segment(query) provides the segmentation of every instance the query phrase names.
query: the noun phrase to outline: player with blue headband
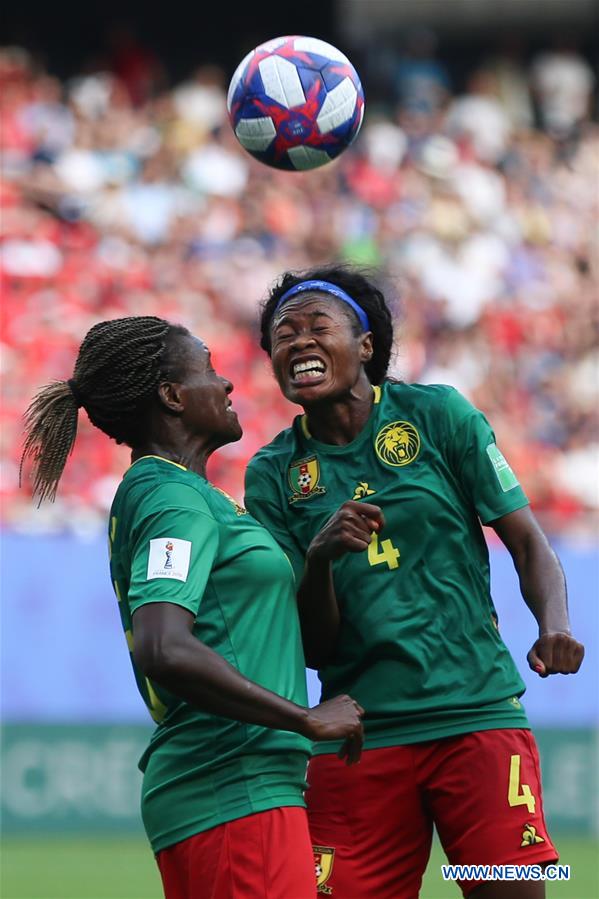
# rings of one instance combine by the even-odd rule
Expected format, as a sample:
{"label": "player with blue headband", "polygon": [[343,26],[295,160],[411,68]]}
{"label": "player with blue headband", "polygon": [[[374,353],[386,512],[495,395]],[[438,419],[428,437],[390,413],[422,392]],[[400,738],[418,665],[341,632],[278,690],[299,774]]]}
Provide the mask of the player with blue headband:
{"label": "player with blue headband", "polygon": [[344,290],[340,287],[328,281],[316,279],[311,279],[302,281],[289,289],[280,297],[275,307],[275,313],[279,310],[282,305],[288,300],[297,295],[309,291],[316,291],[330,294],[350,306],[356,314],[364,331],[370,331],[370,325],[367,314],[361,306]]}
{"label": "player with blue headband", "polygon": [[[544,818],[537,748],[520,698],[526,686],[500,634],[490,587],[488,555],[482,525],[491,526],[512,556],[530,618],[531,648],[525,660],[536,675],[573,674],[579,669],[585,651],[570,633],[564,578],[559,563],[530,509],[526,495],[500,449],[487,418],[454,388],[446,385],[405,383],[387,377],[394,326],[382,292],[363,274],[345,265],[284,274],[263,305],[261,346],[270,354],[274,375],[285,398],[302,407],[302,413],[251,458],[246,475],[245,507],[272,533],[294,567],[303,644],[308,666],[317,669],[324,699],[347,692],[364,708],[365,748],[359,765],[348,771],[338,758],[339,740],[315,746],[307,775],[306,797],[319,893],[345,899],[417,899],[435,827],[451,865],[508,865],[523,860],[539,867],[558,859]],[[469,879],[460,883],[464,896],[481,899],[544,899],[543,882],[482,883]]]}

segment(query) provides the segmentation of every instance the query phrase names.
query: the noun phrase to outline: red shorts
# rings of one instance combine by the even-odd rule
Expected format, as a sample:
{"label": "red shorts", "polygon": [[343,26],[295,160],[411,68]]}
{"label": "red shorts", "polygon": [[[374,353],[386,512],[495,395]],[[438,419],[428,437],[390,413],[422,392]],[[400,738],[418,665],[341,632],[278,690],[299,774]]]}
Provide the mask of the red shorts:
{"label": "red shorts", "polygon": [[[358,765],[348,766],[333,754],[313,757],[308,772],[309,789],[306,795],[310,827],[317,869],[317,890],[320,895],[331,895],[334,899],[416,899],[430,851],[434,823],[450,864],[539,864],[557,860],[557,853],[548,835],[543,813],[538,753],[532,733],[524,728],[482,731],[418,744],[366,750]],[[475,880],[460,883],[465,896],[479,884]]]}
{"label": "red shorts", "polygon": [[261,812],[229,822],[200,833],[158,852],[157,859],[166,899],[316,899],[316,881],[305,809],[298,807],[284,807]]}

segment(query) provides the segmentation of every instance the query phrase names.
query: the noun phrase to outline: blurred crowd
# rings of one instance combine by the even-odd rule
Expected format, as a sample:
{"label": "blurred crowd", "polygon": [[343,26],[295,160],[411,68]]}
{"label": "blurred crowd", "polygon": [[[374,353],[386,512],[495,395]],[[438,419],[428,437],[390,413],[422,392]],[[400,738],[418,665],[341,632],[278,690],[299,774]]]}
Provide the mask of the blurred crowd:
{"label": "blurred crowd", "polygon": [[169,87],[156,58],[133,45],[108,67],[60,82],[19,47],[0,50],[2,271],[3,278],[1,451],[3,523],[24,532],[66,529],[90,534],[105,526],[106,513],[129,455],[92,428],[81,412],[78,439],[54,504],[34,508],[27,479],[18,487],[23,412],[38,385],[71,375],[77,346],[94,321],[131,314],[157,315],[186,325],[209,344],[218,369],[236,384],[233,401],[245,430],[241,443],[224,448],[210,463],[211,480],[236,497],[242,496],[243,470],[250,456],[289,422],[298,409],[280,398],[256,334],[259,301],[280,272],[341,259],[382,272],[398,325],[392,374],[407,381],[453,384],[487,414],[543,525],[551,534],[590,538],[599,526],[597,231],[599,137],[593,105],[596,87],[590,64],[572,46],[557,46],[523,62],[507,49],[473,69],[464,88],[456,89],[427,32],[415,33],[401,54],[382,53],[370,75],[378,90],[370,103],[366,78],[366,119],[359,138],[338,162],[308,173],[279,173],[254,161],[237,143],[226,118],[226,74],[214,66],[201,66],[186,82]]}

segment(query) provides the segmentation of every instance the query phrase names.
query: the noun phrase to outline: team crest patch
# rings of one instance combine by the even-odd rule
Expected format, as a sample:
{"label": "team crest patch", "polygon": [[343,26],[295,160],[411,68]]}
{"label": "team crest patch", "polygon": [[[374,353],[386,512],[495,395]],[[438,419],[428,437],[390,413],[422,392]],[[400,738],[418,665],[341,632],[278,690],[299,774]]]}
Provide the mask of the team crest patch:
{"label": "team crest patch", "polygon": [[403,466],[413,462],[420,450],[420,437],[418,431],[411,423],[404,421],[395,421],[384,426],[379,432],[375,441],[375,449],[378,456],[383,462],[394,467]]}
{"label": "team crest patch", "polygon": [[296,461],[291,464],[288,471],[288,478],[289,484],[293,492],[289,499],[289,503],[293,503],[299,500],[306,499],[312,496],[325,493],[325,487],[319,486],[320,470],[318,459],[314,456],[305,459]]}
{"label": "team crest patch", "polygon": [[332,888],[326,885],[332,873],[334,859],[335,849],[331,847],[313,846],[317,892],[321,894],[331,895],[333,891]]}
{"label": "team crest patch", "polygon": [[529,823],[526,824],[522,833],[522,837],[521,848],[545,842],[544,838],[540,837],[537,833],[536,827]]}

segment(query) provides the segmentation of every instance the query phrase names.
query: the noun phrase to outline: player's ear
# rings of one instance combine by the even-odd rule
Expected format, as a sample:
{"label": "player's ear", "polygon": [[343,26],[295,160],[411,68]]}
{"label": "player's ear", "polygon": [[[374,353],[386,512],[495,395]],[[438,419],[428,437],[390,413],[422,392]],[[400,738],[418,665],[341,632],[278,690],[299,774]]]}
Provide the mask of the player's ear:
{"label": "player's ear", "polygon": [[182,385],[178,383],[165,381],[160,383],[158,387],[158,398],[163,407],[171,412],[180,413],[183,411],[184,407],[182,400],[182,393],[181,389]]}
{"label": "player's ear", "polygon": [[369,362],[372,358],[374,350],[372,332],[368,331],[362,334],[360,338],[360,359],[363,364]]}

